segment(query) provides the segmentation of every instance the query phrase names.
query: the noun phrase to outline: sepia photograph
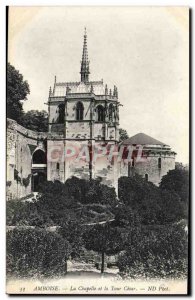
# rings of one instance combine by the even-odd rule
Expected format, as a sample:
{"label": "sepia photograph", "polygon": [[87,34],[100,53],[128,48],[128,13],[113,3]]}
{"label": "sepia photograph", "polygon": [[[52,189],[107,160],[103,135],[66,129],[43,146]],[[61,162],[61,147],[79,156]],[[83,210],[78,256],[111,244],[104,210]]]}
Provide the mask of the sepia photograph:
{"label": "sepia photograph", "polygon": [[6,294],[120,295],[189,295],[189,172],[190,168],[189,153],[189,81],[190,8],[185,6],[6,6],[7,30],[6,99]]}

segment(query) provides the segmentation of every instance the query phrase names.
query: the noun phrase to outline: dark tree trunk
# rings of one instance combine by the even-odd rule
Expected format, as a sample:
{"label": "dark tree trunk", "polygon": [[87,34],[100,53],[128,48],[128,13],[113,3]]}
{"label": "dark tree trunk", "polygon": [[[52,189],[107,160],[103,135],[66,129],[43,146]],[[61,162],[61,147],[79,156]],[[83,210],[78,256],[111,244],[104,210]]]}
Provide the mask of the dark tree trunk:
{"label": "dark tree trunk", "polygon": [[67,260],[65,263],[65,273],[67,273]]}
{"label": "dark tree trunk", "polygon": [[104,265],[105,255],[103,254],[105,254],[103,250],[102,252],[102,260],[101,269],[101,273],[104,273]]}

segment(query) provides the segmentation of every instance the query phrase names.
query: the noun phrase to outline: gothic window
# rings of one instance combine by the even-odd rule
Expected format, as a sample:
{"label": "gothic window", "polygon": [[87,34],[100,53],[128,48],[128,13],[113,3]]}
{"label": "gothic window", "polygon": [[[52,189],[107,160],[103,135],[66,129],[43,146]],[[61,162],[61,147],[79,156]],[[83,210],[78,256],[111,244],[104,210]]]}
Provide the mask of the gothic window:
{"label": "gothic window", "polygon": [[56,165],[56,168],[59,172],[59,166],[60,168],[59,161]]}
{"label": "gothic window", "polygon": [[65,108],[64,104],[60,104],[58,107],[59,112],[59,116],[58,121],[60,123],[64,123],[64,112],[65,114],[64,109]]}
{"label": "gothic window", "polygon": [[98,105],[97,108],[97,121],[102,122],[104,122],[104,109],[102,105]]}
{"label": "gothic window", "polygon": [[109,109],[109,121],[113,122],[111,121],[113,121],[113,117],[114,109],[113,104],[110,104]]}
{"label": "gothic window", "polygon": [[76,106],[76,120],[81,121],[79,120],[83,120],[84,108],[82,102],[78,102]]}
{"label": "gothic window", "polygon": [[145,180],[148,181],[148,174],[145,174]]}
{"label": "gothic window", "polygon": [[161,158],[158,158],[158,168],[161,169]]}

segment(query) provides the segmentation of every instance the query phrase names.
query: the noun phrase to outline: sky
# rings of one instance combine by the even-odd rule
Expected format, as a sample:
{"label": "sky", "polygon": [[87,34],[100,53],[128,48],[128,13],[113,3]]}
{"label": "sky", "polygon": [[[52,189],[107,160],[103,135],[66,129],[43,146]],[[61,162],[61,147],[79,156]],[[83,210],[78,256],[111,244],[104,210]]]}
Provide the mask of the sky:
{"label": "sky", "polygon": [[88,43],[88,51],[90,63],[90,80],[103,80],[111,89],[115,84],[118,89],[120,105],[120,127],[126,129],[130,137],[142,132],[171,146],[177,154],[176,161],[188,163],[189,157],[189,44],[188,9],[184,7],[122,7],[118,6],[98,7],[73,7],[69,6],[55,7],[11,7],[9,13],[8,46],[8,61],[21,72],[30,85],[30,94],[24,104],[24,111],[48,109],[46,103],[48,99],[49,87],[53,86],[55,74],[57,78],[57,82],[80,81],[80,64],[82,53],[84,27],[87,27]]}

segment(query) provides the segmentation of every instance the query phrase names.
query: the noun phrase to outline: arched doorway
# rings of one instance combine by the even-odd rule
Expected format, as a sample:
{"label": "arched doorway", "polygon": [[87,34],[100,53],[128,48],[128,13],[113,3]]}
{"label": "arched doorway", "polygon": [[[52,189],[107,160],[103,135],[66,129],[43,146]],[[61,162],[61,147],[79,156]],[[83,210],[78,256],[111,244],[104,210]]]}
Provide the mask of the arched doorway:
{"label": "arched doorway", "polygon": [[36,149],[32,156],[32,191],[35,192],[39,192],[41,184],[43,184],[47,179],[47,160],[46,153],[41,149]]}
{"label": "arched doorway", "polygon": [[37,150],[33,153],[32,159],[32,163],[35,164],[45,164],[47,163],[46,154],[43,150],[39,149]]}

